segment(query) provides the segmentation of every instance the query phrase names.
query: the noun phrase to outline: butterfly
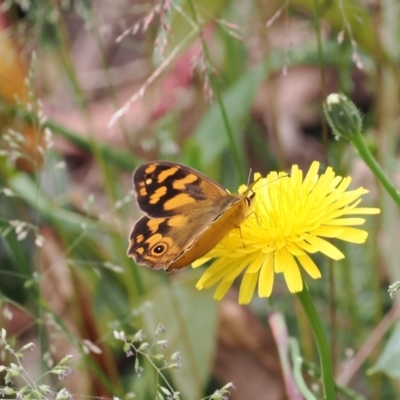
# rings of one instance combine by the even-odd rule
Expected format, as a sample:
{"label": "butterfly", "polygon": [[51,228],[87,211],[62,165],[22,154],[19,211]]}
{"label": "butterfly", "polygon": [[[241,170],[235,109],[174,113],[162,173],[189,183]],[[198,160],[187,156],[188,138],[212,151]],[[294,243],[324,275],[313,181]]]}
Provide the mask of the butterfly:
{"label": "butterfly", "polygon": [[137,204],[144,214],[136,223],[132,229],[129,238],[130,243],[126,254],[133,258],[137,264],[142,264],[156,270],[163,269],[170,271],[183,268],[206,254],[222,240],[231,229],[238,227],[249,214],[252,200],[256,193],[250,191],[257,180],[252,183],[241,195],[232,195],[223,187],[201,173],[185,165],[164,161],[153,161],[139,166],[134,172],[133,181]]}

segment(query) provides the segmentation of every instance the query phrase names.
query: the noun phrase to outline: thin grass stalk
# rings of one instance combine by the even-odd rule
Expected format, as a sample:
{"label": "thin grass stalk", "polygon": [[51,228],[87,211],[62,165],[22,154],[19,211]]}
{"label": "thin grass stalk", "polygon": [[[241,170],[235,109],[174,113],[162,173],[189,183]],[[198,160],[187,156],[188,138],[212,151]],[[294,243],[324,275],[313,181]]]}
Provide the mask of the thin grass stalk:
{"label": "thin grass stalk", "polygon": [[[237,172],[240,181],[245,182],[245,177],[243,171],[241,167],[242,163],[237,146],[235,142],[233,132],[229,122],[229,119],[222,98],[221,90],[220,90],[218,81],[214,75],[212,70],[208,67],[208,73],[212,88],[215,93],[217,101],[219,106],[229,142],[234,162]],[[202,48],[205,56],[207,60],[208,65],[212,66],[212,62],[210,54],[206,43],[203,37],[202,33],[201,28],[198,22],[197,12],[193,2],[193,0],[188,0],[188,5],[189,5],[194,22],[197,25],[201,42]]]}
{"label": "thin grass stalk", "polygon": [[[329,289],[329,311],[331,335],[331,351],[333,362],[333,368],[335,371],[335,366],[337,355],[337,335],[336,310],[335,297],[336,299],[335,290],[335,274],[333,266],[333,260],[329,259],[329,275],[328,279]],[[320,21],[320,13],[318,0],[313,0],[315,19],[315,29],[317,41],[319,72],[320,70],[321,92],[321,105],[323,102],[326,97],[324,69],[325,65],[323,57]],[[325,162],[328,166],[329,162],[328,135],[328,126],[322,112],[321,117],[322,135],[324,148]]]}
{"label": "thin grass stalk", "polygon": [[[93,16],[90,22],[91,32],[94,37],[100,56],[100,58],[104,71],[105,80],[107,84],[107,88],[110,95],[111,102],[113,105],[116,112],[120,107],[117,97],[116,91],[112,81],[112,77],[110,71],[101,37],[99,34],[98,27],[97,19]],[[118,124],[120,128],[126,142],[129,148],[131,148],[133,144],[133,140],[128,133],[129,131],[124,119],[122,115],[122,117],[118,119]]]}

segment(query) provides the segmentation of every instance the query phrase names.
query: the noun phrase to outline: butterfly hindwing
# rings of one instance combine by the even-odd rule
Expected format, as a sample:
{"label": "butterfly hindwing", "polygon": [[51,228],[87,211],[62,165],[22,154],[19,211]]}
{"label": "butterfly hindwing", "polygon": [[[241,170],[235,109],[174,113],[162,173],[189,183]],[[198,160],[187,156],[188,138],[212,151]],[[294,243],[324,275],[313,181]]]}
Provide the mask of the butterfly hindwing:
{"label": "butterfly hindwing", "polygon": [[[186,215],[179,215],[168,218],[150,218],[145,215],[138,220],[132,229],[129,240],[128,256],[132,256],[137,263],[146,265],[154,269],[166,269],[182,257],[182,255],[191,249],[204,234],[207,229],[219,218],[223,216],[224,211],[217,216],[212,212],[207,215],[203,212],[196,212]],[[205,252],[214,247],[222,229],[231,229],[228,225],[213,228],[214,233],[210,236],[202,246],[200,250]],[[189,253],[185,260],[193,261],[201,255],[197,256],[198,252],[196,251],[193,256]]]}
{"label": "butterfly hindwing", "polygon": [[137,221],[132,230],[130,236],[130,244],[128,250],[128,256],[132,256],[138,264],[143,264],[156,269],[161,269],[175,258],[179,252],[178,243],[169,237],[170,229],[168,225],[168,219],[164,218],[155,219],[151,219],[147,216],[143,216]]}

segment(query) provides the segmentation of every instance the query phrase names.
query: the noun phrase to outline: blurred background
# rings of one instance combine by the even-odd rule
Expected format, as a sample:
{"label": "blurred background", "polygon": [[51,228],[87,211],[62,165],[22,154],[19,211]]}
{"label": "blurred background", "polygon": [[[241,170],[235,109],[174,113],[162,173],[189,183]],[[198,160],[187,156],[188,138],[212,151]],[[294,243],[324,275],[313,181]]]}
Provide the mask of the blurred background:
{"label": "blurred background", "polygon": [[[306,170],[314,159],[333,167],[338,175],[352,175],[354,187],[363,186],[371,191],[363,200],[365,206],[380,206],[382,214],[367,219],[368,242],[363,246],[335,243],[347,257],[333,264],[316,254],[315,259],[323,274],[321,281],[306,280],[330,340],[337,380],[343,387],[338,399],[400,399],[400,344],[399,307],[387,292],[388,285],[400,279],[399,258],[399,214],[393,201],[387,197],[349,143],[332,137],[324,121],[321,104],[329,93],[342,92],[352,99],[364,115],[364,137],[374,155],[395,183],[399,181],[399,119],[400,3],[396,0],[249,0],[95,0],[0,0],[0,325],[7,333],[7,341],[15,350],[32,341],[37,347],[21,360],[25,373],[7,386],[34,390],[38,384],[47,384],[54,393],[30,398],[55,398],[59,392],[81,398],[168,399],[161,386],[179,391],[182,399],[195,400],[209,396],[228,382],[233,382],[230,399],[300,399],[286,394],[277,342],[291,335],[300,346],[304,378],[318,399],[322,397],[317,368],[318,357],[312,335],[297,299],[289,293],[283,280],[278,276],[271,301],[255,298],[248,308],[237,305],[237,285],[221,303],[212,300],[213,290],[197,291],[194,286],[202,272],[188,268],[178,273],[152,272],[126,257],[129,231],[140,214],[135,203],[131,181],[133,169],[143,162],[160,159],[182,162],[201,171],[233,191],[248,180],[249,172],[288,171],[293,163]],[[150,348],[137,346],[127,357],[123,337],[112,332],[123,331],[128,338],[142,329]],[[51,370],[68,354],[74,355],[62,380]],[[271,316],[283,316],[288,332],[273,336]],[[3,336],[0,366],[15,362],[11,353],[4,348]],[[6,386],[4,371],[0,373],[0,389]]]}

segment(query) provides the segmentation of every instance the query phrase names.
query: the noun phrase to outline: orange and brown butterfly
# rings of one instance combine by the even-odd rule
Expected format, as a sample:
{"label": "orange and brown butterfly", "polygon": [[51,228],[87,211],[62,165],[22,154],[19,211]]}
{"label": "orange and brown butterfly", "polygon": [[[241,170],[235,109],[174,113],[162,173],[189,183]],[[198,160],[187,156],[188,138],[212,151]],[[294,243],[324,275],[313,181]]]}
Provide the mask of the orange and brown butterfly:
{"label": "orange and brown butterfly", "polygon": [[135,259],[138,264],[146,265],[152,269],[164,269],[168,271],[185,267],[206,254],[222,240],[232,228],[238,227],[249,214],[252,199],[254,194],[251,190],[256,181],[251,184],[242,194],[234,196],[221,186],[201,173],[185,165],[164,161],[154,161],[138,166],[133,175],[133,181],[138,207],[146,214],[138,220],[131,231],[129,238],[130,242],[127,254]]}

